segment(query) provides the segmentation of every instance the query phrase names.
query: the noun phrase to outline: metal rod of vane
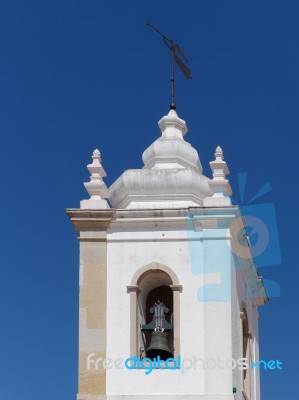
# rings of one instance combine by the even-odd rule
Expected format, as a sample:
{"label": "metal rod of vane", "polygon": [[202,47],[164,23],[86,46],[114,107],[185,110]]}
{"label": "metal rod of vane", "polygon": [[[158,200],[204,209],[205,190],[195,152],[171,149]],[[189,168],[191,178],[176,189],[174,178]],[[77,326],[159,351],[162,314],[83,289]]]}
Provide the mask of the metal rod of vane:
{"label": "metal rod of vane", "polygon": [[157,32],[162,37],[165,44],[169,49],[171,53],[171,102],[170,109],[176,109],[175,102],[175,82],[174,65],[174,61],[175,61],[187,79],[191,79],[191,72],[189,69],[178,56],[179,55],[187,62],[188,62],[184,54],[178,45],[174,43],[171,39],[168,38],[154,26],[153,26],[149,20],[145,24]]}

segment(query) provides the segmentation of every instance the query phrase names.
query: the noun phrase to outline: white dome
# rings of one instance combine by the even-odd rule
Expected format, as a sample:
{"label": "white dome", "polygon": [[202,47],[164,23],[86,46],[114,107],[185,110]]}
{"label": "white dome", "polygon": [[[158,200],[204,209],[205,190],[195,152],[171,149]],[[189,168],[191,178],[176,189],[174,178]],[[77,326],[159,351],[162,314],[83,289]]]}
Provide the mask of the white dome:
{"label": "white dome", "polygon": [[192,169],[183,168],[161,169],[127,170],[116,180],[110,188],[110,200],[114,208],[132,208],[136,209],[145,208],[149,209],[156,208],[160,209],[167,208],[182,208],[198,206],[202,206],[204,198],[211,195],[208,178],[196,172]]}
{"label": "white dome", "polygon": [[208,183],[210,179],[202,175],[202,168],[197,151],[187,142],[182,138],[187,132],[187,127],[185,121],[179,118],[175,110],[170,110],[169,114],[161,119],[158,123],[162,134],[162,136],[153,143],[144,151],[143,156],[144,167],[140,170],[129,170],[124,172],[113,184],[110,188],[110,200],[114,208],[183,208],[193,206],[202,206],[204,198],[211,195],[211,190]]}
{"label": "white dome", "polygon": [[161,137],[154,142],[149,148],[145,150],[142,157],[145,165],[144,168],[183,168],[187,167],[192,168],[202,173],[202,168],[197,151],[187,142],[177,137],[171,137],[165,138]]}

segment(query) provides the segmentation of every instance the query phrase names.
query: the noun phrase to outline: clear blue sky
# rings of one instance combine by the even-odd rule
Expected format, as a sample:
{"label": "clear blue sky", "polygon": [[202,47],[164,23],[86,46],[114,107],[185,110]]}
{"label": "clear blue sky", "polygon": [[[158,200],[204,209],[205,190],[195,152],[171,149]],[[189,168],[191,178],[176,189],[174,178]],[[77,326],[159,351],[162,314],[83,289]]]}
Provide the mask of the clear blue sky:
{"label": "clear blue sky", "polygon": [[82,183],[89,179],[86,167],[96,146],[101,150],[109,186],[125,169],[142,167],[141,153],[160,134],[156,122],[169,110],[169,53],[158,36],[144,25],[147,18],[180,44],[190,61],[193,79],[187,82],[182,75],[177,78],[177,108],[179,116],[187,121],[189,129],[186,139],[199,151],[205,174],[210,175],[209,163],[217,145],[221,145],[231,172],[231,180],[237,197],[236,173],[248,172],[245,200],[251,197],[268,181],[274,189],[256,202],[273,202],[276,207],[282,257],[281,266],[264,268],[261,272],[264,277],[277,281],[281,287],[281,297],[272,300],[261,312],[260,327],[261,358],[283,360],[283,370],[262,373],[262,400],[295,399],[298,363],[294,348],[298,345],[298,265],[297,246],[298,183],[295,178],[299,124],[298,102],[299,98],[299,4],[297,0],[238,0],[180,1],[176,0],[128,1],[10,0],[0,2],[0,76],[1,270],[1,321],[0,338],[1,350],[0,399],[58,400],[75,399],[77,379],[78,246],[75,232],[64,211],[65,207],[78,207],[80,199],[88,198]]}

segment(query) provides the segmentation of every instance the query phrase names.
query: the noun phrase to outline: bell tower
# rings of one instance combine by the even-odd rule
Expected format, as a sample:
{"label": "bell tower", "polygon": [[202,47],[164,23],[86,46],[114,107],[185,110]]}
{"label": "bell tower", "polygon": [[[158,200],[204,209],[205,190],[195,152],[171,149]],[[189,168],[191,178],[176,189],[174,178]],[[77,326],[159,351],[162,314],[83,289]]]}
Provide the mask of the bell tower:
{"label": "bell tower", "polygon": [[108,189],[103,180],[105,175],[99,150],[95,150],[89,165],[90,181],[84,184],[91,198],[81,201],[79,209],[67,209],[67,213],[79,235],[80,257],[79,328],[79,371],[77,400],[211,400],[260,400],[259,370],[252,367],[259,355],[258,326],[258,307],[264,305],[268,300],[263,283],[252,258],[249,241],[239,207],[230,203],[231,187],[226,177],[229,172],[221,147],[216,147],[215,160],[210,163],[213,175],[211,179],[204,175],[197,151],[184,139],[187,129],[185,121],[179,118],[175,110],[171,111],[158,122],[162,135],[143,152],[143,169],[126,170]]}

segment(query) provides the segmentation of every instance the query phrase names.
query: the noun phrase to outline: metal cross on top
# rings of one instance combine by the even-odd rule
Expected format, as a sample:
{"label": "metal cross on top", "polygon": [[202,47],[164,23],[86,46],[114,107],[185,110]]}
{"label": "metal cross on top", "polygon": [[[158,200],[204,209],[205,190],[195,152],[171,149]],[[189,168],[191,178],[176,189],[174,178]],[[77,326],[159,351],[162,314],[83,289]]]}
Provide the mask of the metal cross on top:
{"label": "metal cross on top", "polygon": [[162,37],[164,42],[171,52],[171,103],[170,108],[176,110],[175,101],[175,89],[174,66],[174,60],[187,79],[191,79],[192,78],[190,70],[181,59],[182,57],[187,63],[188,61],[183,52],[179,46],[173,40],[168,38],[163,34],[155,27],[151,23],[150,21],[146,21],[146,25],[156,31]]}

